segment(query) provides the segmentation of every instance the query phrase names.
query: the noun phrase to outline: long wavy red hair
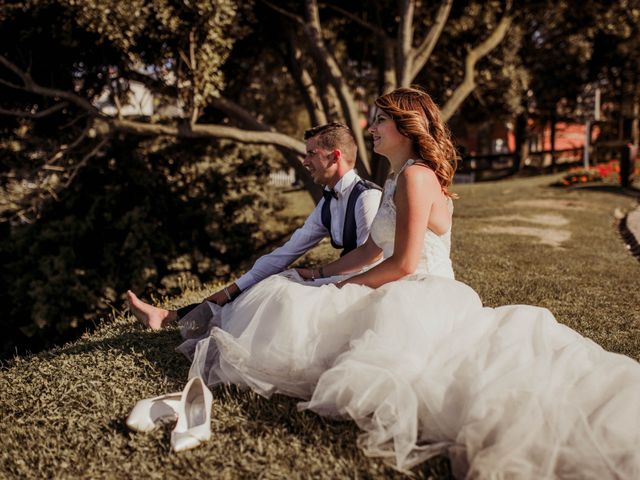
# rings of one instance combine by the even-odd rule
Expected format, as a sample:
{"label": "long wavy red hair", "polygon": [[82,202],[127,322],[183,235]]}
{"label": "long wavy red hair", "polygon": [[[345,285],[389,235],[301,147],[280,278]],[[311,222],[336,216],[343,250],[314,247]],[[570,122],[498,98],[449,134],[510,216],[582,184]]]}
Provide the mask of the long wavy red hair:
{"label": "long wavy red hair", "polygon": [[459,156],[453,144],[449,130],[441,117],[439,108],[425,91],[417,87],[399,88],[378,98],[375,102],[376,106],[389,115],[394,121],[399,132],[412,139],[415,152],[419,155],[421,160],[434,171],[444,193],[451,198],[456,196],[447,190],[452,182],[457,165]]}

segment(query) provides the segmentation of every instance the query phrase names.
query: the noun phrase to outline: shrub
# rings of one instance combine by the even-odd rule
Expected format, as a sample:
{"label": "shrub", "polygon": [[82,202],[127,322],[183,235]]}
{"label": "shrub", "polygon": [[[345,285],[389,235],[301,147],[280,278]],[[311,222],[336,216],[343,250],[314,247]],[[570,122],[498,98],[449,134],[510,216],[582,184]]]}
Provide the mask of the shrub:
{"label": "shrub", "polygon": [[269,232],[262,227],[262,219],[272,217],[279,207],[278,196],[267,188],[270,151],[264,148],[239,148],[231,144],[206,141],[130,140],[114,142],[105,155],[94,159],[56,201],[52,199],[43,206],[39,219],[33,224],[12,225],[0,243],[0,257],[4,265],[0,279],[5,333],[1,351],[3,359],[17,348],[36,350],[73,337],[91,326],[90,320],[107,313],[129,287],[143,294],[153,291],[160,294],[176,293],[184,282],[224,279],[255,250],[271,240]]}

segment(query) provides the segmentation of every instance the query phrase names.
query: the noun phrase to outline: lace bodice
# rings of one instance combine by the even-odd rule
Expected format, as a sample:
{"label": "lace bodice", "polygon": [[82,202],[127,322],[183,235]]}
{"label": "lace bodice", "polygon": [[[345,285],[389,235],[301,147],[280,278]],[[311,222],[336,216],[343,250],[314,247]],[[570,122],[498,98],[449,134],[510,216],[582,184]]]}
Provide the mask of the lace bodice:
{"label": "lace bodice", "polygon": [[[416,161],[409,159],[397,174],[391,176],[385,183],[381,204],[372,225],[370,234],[373,240],[383,251],[384,258],[388,258],[393,254],[394,248],[396,221],[396,209],[393,198],[400,173],[408,166]],[[441,236],[428,229],[425,234],[423,248],[420,260],[415,273],[437,275],[453,278],[454,276],[450,259],[451,229]],[[449,198],[449,209],[453,211],[453,204]]]}

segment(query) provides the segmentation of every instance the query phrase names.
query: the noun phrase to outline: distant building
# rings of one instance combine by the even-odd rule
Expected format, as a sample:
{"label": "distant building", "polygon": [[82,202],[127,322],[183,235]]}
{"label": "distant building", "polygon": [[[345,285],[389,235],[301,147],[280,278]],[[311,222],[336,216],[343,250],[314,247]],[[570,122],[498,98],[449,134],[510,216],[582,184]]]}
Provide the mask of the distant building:
{"label": "distant building", "polygon": [[[154,114],[153,95],[141,82],[130,81],[129,84],[129,97],[127,102],[122,104],[121,109],[121,116],[146,116],[150,117]],[[93,104],[103,113],[110,116],[117,116],[117,107],[113,102],[111,96],[111,92],[105,88],[100,96]]]}
{"label": "distant building", "polygon": [[[479,124],[471,124],[458,121],[451,124],[452,133],[456,142],[468,156],[478,156],[515,153],[516,144],[514,126],[514,121],[495,121]],[[560,121],[555,124],[555,150],[579,149],[584,147],[586,136],[586,128],[584,124]],[[527,142],[531,153],[551,150],[551,126],[549,122],[542,123],[534,118],[529,118],[527,128]],[[600,129],[596,126],[592,131],[592,139],[594,140],[598,137]]]}

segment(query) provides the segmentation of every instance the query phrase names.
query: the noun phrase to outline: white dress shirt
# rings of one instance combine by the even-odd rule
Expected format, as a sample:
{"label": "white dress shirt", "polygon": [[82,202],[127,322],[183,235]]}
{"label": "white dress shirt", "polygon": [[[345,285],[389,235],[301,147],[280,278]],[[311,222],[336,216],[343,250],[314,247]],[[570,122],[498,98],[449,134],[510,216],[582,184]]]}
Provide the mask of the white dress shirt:
{"label": "white dress shirt", "polygon": [[[234,283],[243,291],[271,275],[281,272],[294,261],[330,234],[322,224],[321,213],[325,200],[323,197],[301,227],[295,231],[291,237],[284,245],[261,257],[256,261],[251,270],[244,274]],[[342,240],[346,209],[349,197],[353,187],[361,178],[351,169],[337,183],[334,188],[338,198],[332,199],[329,207],[331,211],[331,234],[336,243],[343,244]],[[373,220],[377,212],[381,196],[381,191],[374,189],[368,189],[361,194],[356,201],[354,214],[356,220],[357,246],[361,245],[367,240]]]}

